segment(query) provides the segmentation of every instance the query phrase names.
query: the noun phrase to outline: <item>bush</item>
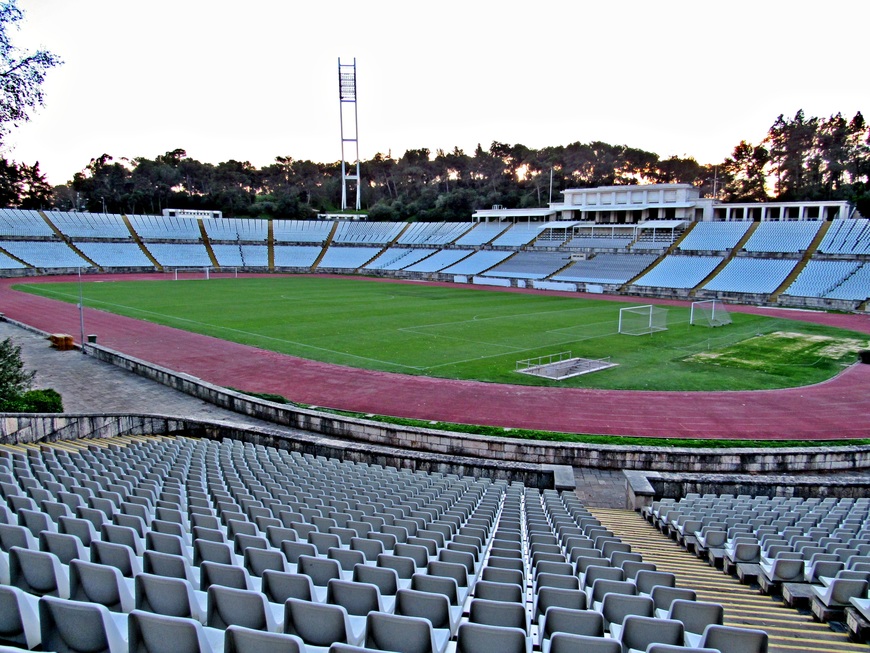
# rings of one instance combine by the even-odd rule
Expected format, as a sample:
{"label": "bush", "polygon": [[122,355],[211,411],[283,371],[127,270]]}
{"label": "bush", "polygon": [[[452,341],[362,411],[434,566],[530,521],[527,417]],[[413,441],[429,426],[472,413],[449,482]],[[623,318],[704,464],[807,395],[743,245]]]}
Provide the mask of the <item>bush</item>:
{"label": "bush", "polygon": [[39,389],[25,392],[20,398],[17,412],[36,413],[59,413],[63,412],[62,396],[56,391],[52,389]]}

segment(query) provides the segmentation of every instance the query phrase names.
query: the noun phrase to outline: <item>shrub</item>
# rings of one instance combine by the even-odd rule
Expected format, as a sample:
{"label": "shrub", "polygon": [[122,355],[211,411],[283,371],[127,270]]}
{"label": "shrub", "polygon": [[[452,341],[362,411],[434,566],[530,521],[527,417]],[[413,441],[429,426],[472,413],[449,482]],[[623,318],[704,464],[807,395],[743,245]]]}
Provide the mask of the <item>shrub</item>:
{"label": "shrub", "polygon": [[41,389],[26,391],[20,398],[17,412],[38,413],[59,413],[63,412],[63,405],[61,396],[56,390],[50,389]]}

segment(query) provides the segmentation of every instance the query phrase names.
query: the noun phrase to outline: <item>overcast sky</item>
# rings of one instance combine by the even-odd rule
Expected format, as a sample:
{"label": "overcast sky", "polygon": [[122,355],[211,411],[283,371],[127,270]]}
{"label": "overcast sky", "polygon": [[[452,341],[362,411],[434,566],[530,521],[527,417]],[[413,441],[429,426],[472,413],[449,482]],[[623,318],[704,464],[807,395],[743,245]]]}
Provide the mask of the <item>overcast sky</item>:
{"label": "overcast sky", "polygon": [[324,162],[340,160],[338,61],[357,61],[360,156],[366,160],[379,151],[398,157],[408,148],[487,148],[493,140],[535,148],[596,140],[642,148],[661,155],[693,156],[703,163],[720,163],[742,138],[758,143],[779,113],[792,115],[801,107],[809,116],[870,111],[865,32],[870,20],[870,1],[736,0],[715,3],[702,0],[550,1],[529,3],[443,0],[436,3],[346,0],[18,0],[26,18],[14,41],[25,47],[45,46],[63,58],[64,65],[50,72],[45,85],[46,106],[8,138],[7,158],[30,163],[37,160],[53,185],[66,182],[95,156],[151,157],[180,147],[200,161],[245,160],[262,167],[281,155]]}

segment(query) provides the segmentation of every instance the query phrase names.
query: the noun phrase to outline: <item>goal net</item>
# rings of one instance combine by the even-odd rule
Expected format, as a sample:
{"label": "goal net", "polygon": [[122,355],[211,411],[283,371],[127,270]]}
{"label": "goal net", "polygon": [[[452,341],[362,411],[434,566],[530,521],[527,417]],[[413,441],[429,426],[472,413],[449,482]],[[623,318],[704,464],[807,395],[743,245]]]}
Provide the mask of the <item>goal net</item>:
{"label": "goal net", "polygon": [[690,319],[690,325],[698,325],[710,327],[716,327],[726,325],[732,322],[731,318],[724,305],[719,300],[706,300],[693,302],[691,306]]}
{"label": "goal net", "polygon": [[618,332],[625,335],[642,335],[651,334],[655,332],[667,330],[667,309],[651,305],[628,307],[620,309]]}

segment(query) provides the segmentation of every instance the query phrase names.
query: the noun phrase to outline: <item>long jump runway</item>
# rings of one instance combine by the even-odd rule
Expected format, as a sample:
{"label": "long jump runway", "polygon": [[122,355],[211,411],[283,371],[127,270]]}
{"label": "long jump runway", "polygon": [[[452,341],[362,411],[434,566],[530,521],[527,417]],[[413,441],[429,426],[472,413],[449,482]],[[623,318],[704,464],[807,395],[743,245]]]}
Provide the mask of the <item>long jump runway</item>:
{"label": "long jump runway", "polygon": [[[615,391],[535,387],[430,378],[351,368],[301,359],[87,308],[84,312],[87,333],[97,334],[100,344],[150,362],[200,378],[214,384],[250,391],[280,394],[295,402],[339,409],[428,420],[581,433],[656,437],[761,439],[833,439],[870,437],[870,365],[855,364],[833,379],[817,385],[781,390],[714,392]],[[10,318],[48,332],[80,333],[80,318],[77,306],[12,290],[13,283],[74,281],[78,277],[40,277],[0,280],[0,310]],[[870,316],[732,306],[728,308],[828,324],[870,334]],[[161,279],[160,275],[87,275],[87,281]]]}

